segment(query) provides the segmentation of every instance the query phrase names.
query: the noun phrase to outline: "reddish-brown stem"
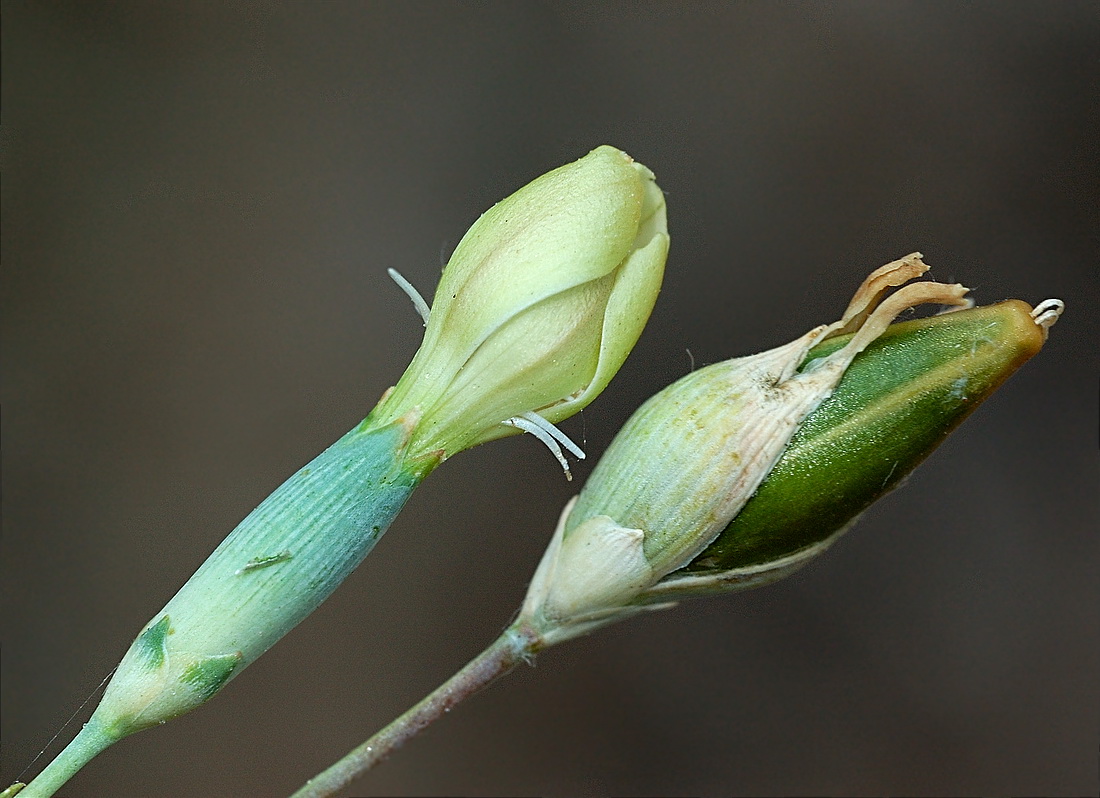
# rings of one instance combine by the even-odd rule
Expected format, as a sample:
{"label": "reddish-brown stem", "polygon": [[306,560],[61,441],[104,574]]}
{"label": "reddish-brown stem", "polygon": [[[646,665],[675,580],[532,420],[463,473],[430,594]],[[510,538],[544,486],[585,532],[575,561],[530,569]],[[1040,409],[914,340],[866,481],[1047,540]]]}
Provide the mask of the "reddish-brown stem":
{"label": "reddish-brown stem", "polygon": [[372,768],[449,711],[460,702],[514,669],[520,662],[528,661],[541,646],[541,639],[528,625],[517,623],[506,630],[497,640],[429,695],[379,732],[303,785],[291,798],[324,798],[334,795],[353,780]]}

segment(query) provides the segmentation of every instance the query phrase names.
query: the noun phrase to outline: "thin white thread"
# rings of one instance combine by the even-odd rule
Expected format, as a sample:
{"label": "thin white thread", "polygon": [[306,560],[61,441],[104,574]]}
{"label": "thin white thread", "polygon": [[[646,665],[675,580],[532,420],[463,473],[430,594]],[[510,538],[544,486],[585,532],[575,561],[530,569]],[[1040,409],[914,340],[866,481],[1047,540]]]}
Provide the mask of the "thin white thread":
{"label": "thin white thread", "polygon": [[412,302],[417,312],[422,318],[424,326],[428,324],[430,312],[430,308],[416,288],[395,269],[391,268],[387,270],[391,279],[405,292]]}
{"label": "thin white thread", "polygon": [[38,753],[23,769],[16,778],[16,782],[21,781],[23,777],[45,752],[50,748],[60,735],[82,711],[89,702],[114,674],[118,668],[117,664],[90,693],[77,709],[72,714],[61,726],[42,749]]}

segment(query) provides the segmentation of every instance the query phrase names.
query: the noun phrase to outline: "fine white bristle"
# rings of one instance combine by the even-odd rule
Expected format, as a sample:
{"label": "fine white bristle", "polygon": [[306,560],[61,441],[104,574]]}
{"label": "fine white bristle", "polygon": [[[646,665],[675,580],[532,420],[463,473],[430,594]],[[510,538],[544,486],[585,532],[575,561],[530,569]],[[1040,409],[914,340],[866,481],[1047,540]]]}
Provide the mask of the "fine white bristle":
{"label": "fine white bristle", "polygon": [[389,268],[387,271],[392,280],[405,292],[412,302],[417,312],[422,318],[424,326],[428,324],[430,312],[430,308],[416,288],[395,269]]}

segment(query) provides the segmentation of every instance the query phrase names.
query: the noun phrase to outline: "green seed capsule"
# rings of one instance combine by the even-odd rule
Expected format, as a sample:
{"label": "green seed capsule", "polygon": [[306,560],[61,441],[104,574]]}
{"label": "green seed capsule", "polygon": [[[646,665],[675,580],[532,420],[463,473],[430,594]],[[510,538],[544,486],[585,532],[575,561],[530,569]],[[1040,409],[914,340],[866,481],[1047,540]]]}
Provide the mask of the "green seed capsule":
{"label": "green seed capsule", "polygon": [[[623,426],[575,502],[567,507],[530,587],[521,615],[550,645],[676,599],[758,586],[780,579],[825,550],[858,514],[914,468],[966,415],[1041,347],[1063,304],[1053,299],[1033,310],[1018,300],[972,310],[962,286],[910,281],[928,271],[918,252],[876,270],[863,282],[839,322],[814,328],[789,344],[755,355],[714,364],[683,377],[647,401]],[[897,315],[920,304],[954,305],[968,308],[918,321],[890,324]]]}
{"label": "green seed capsule", "polygon": [[[1044,344],[1045,330],[1036,323],[1029,305],[1017,300],[893,325],[853,361],[832,395],[807,417],[764,482],[729,525],[685,570],[694,573],[742,568],[778,560],[827,539],[892,488],[936,448],[950,432]],[[810,351],[805,366],[845,345],[847,335],[826,341]]]}

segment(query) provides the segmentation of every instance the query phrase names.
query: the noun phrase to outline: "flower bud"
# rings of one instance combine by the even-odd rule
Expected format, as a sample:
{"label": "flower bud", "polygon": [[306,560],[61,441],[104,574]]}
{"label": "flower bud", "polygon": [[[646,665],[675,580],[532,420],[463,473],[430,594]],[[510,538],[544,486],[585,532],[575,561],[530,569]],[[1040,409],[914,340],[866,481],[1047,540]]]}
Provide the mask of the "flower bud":
{"label": "flower bud", "polygon": [[1033,310],[1019,301],[891,325],[898,313],[923,302],[970,307],[962,286],[919,281],[885,294],[928,270],[917,253],[878,269],[865,281],[840,321],[813,330],[793,342],[761,354],[716,364],[689,374],[647,401],[617,435],[575,503],[567,508],[529,591],[523,611],[550,644],[684,596],[758,585],[780,578],[822,551],[854,517],[919,463],[962,419],[1038,349],[1061,306]]}
{"label": "flower bud", "polygon": [[573,446],[550,426],[588,405],[611,380],[639,336],[658,294],[668,247],[663,196],[650,172],[619,151],[607,146],[540,178],[486,212],[462,239],[444,272],[431,310],[414,297],[426,317],[425,341],[404,375],[360,424],[290,478],[239,524],[159,613],[146,624],[123,657],[91,719],[27,788],[27,796],[49,796],[94,755],[124,736],[167,721],[204,703],[324,601],[372,549],[419,483],[445,458],[474,444],[526,429]]}
{"label": "flower bud", "polygon": [[505,421],[532,411],[551,423],[567,418],[590,403],[610,381],[637,340],[657,297],[668,247],[664,198],[650,171],[613,147],[602,146],[578,161],[545,174],[485,212],[461,240],[442,275],[428,319],[423,344],[404,376],[373,412],[372,421],[384,424],[412,412],[417,420],[409,454],[444,458],[476,444],[518,432]]}

